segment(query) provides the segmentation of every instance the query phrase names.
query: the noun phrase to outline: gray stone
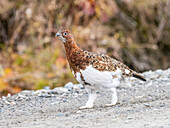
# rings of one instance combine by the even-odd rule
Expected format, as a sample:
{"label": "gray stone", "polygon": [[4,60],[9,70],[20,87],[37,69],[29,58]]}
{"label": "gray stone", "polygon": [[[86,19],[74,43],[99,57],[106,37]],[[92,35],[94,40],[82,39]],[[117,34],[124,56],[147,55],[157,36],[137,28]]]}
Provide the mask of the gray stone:
{"label": "gray stone", "polygon": [[78,114],[81,114],[83,112],[79,110],[75,112]]}
{"label": "gray stone", "polygon": [[64,116],[64,113],[57,113],[57,116]]}
{"label": "gray stone", "polygon": [[42,90],[38,90],[33,93],[36,95],[43,93],[46,93],[50,91],[48,90],[40,89]]}
{"label": "gray stone", "polygon": [[17,100],[21,100],[26,98],[27,97],[21,94],[19,92],[15,98]]}
{"label": "gray stone", "polygon": [[34,95],[36,95],[40,97],[50,97],[54,96],[51,92],[51,90],[40,89],[42,90],[38,90],[34,92]]}
{"label": "gray stone", "polygon": [[66,88],[60,87],[56,87],[58,88],[55,88],[52,90],[51,91],[52,94],[61,94],[69,92],[68,91],[68,89]]}
{"label": "gray stone", "polygon": [[85,87],[81,84],[74,84],[73,90],[74,89],[83,89]]}
{"label": "gray stone", "polygon": [[155,71],[155,73],[160,74],[162,74],[163,70],[161,69],[159,69]]}
{"label": "gray stone", "polygon": [[46,90],[50,90],[50,87],[49,86],[45,86],[44,89]]}
{"label": "gray stone", "polygon": [[69,90],[73,89],[73,85],[74,86],[72,82],[69,82],[63,87],[66,88]]}

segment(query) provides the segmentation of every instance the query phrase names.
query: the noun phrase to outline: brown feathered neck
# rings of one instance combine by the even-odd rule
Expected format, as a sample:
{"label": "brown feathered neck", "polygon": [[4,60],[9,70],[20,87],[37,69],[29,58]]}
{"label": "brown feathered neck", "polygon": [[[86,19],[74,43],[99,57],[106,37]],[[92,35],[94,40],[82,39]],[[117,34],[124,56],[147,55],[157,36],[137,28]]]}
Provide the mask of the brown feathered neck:
{"label": "brown feathered neck", "polygon": [[64,44],[66,52],[67,58],[68,61],[71,69],[75,73],[81,69],[79,69],[81,66],[81,64],[83,60],[83,50],[79,48],[73,38],[69,40],[66,40],[66,42]]}
{"label": "brown feathered neck", "polygon": [[73,54],[79,52],[83,52],[83,50],[79,48],[74,40],[75,39],[70,39],[72,40],[66,40],[66,42],[64,44],[66,52],[67,57],[71,57],[72,55]]}

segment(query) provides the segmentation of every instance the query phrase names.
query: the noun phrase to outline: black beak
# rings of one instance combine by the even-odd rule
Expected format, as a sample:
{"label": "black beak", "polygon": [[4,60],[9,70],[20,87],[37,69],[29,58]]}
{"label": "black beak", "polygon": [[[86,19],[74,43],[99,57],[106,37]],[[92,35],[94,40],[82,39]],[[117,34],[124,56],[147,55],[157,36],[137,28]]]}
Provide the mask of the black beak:
{"label": "black beak", "polygon": [[59,33],[58,32],[55,36],[59,37]]}

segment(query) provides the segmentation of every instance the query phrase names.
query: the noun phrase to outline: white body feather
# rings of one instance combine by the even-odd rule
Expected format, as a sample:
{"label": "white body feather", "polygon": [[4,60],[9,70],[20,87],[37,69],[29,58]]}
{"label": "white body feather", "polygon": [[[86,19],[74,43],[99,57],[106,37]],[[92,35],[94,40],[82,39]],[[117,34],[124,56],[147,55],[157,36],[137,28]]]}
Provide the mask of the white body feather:
{"label": "white body feather", "polygon": [[[96,89],[108,89],[119,86],[120,82],[121,74],[122,74],[120,69],[117,69],[115,72],[103,71],[104,72],[97,70],[90,65],[91,66],[88,66],[85,70],[81,70],[80,69],[81,74],[80,73],[76,73],[76,77],[73,72],[73,74],[76,78],[79,83],[82,84],[83,84],[83,81],[81,79],[81,75],[82,74],[83,75],[85,82],[89,83],[91,85],[88,87]],[[112,77],[115,76],[116,76],[116,78]]]}

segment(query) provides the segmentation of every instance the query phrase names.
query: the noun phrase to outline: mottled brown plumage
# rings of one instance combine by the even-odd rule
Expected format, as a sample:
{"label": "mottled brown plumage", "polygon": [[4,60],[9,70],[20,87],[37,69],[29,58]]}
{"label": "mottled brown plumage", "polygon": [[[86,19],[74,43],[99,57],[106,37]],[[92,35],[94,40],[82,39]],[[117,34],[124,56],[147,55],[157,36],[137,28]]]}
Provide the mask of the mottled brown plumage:
{"label": "mottled brown plumage", "polygon": [[[66,43],[64,43],[65,48],[67,57],[70,67],[70,68],[74,73],[75,74],[81,70],[79,69],[85,70],[86,67],[90,65],[91,65],[96,69],[100,71],[116,71],[118,67],[122,72],[123,76],[131,76],[136,77],[142,80],[146,81],[143,76],[134,71],[124,64],[106,55],[102,54],[93,53],[93,52],[84,51],[77,46],[75,41],[71,33],[68,30],[60,29],[62,35],[65,31],[66,33],[67,31],[68,35],[62,37],[66,37]],[[129,70],[129,73],[127,73],[126,74],[125,69]]]}
{"label": "mottled brown plumage", "polygon": [[112,96],[112,100],[111,104],[107,104],[106,106],[111,106],[116,104],[117,102],[117,96],[116,89],[120,84],[121,77],[126,76],[131,76],[135,77],[144,81],[146,81],[144,77],[134,71],[124,64],[106,55],[102,54],[93,53],[93,52],[84,51],[77,46],[72,34],[67,30],[63,29],[60,29],[56,35],[57,37],[58,35],[59,39],[63,41],[65,48],[67,57],[70,67],[71,70],[73,74],[79,83],[84,85],[85,86],[90,87],[90,95],[88,100],[85,106],[82,106],[81,109],[93,107],[93,103],[96,97],[95,90],[98,89],[110,90],[113,92]]}

